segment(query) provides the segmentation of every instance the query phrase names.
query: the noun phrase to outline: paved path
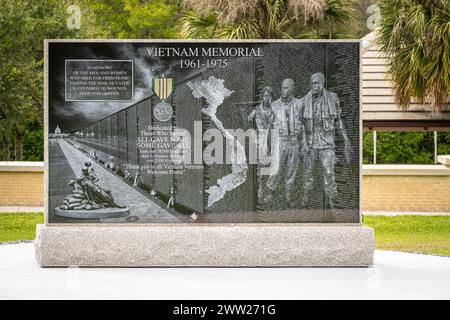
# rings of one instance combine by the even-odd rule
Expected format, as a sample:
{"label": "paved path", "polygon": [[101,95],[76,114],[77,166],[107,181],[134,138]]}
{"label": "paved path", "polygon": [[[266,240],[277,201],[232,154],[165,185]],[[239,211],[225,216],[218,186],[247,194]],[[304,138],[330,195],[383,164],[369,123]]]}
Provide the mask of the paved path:
{"label": "paved path", "polygon": [[325,299],[450,299],[450,258],[376,250],[375,255],[375,265],[369,268],[112,268],[108,269],[96,268],[39,268],[35,261],[33,244],[0,245],[0,299],[165,299]]}
{"label": "paved path", "polygon": [[[179,222],[179,220],[167,211],[160,207],[115,175],[102,166],[98,164],[87,156],[75,148],[65,140],[59,139],[58,141],[63,152],[70,165],[77,176],[81,176],[81,171],[84,166],[85,161],[91,161],[95,173],[99,180],[98,184],[105,189],[110,189],[115,200],[118,204],[127,206],[130,210],[130,215],[138,217],[140,222],[154,223],[157,222]],[[124,217],[119,219],[101,219],[102,222],[110,222],[119,223],[126,222]]]}

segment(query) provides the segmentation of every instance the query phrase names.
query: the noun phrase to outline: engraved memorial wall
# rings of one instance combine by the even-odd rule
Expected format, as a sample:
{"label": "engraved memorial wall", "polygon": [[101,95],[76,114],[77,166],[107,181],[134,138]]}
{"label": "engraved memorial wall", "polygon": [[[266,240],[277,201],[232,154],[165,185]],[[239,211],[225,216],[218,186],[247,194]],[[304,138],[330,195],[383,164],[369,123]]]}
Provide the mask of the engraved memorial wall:
{"label": "engraved memorial wall", "polygon": [[[216,265],[351,265],[352,258],[347,252],[345,263],[304,258],[314,250],[316,236],[329,245],[336,259],[345,246],[333,249],[333,237],[342,237],[365,256],[354,265],[370,265],[374,232],[360,225],[360,43],[355,41],[337,42],[270,41],[262,42],[125,42],[106,41],[92,42],[48,41],[46,49],[46,138],[46,188],[48,192],[46,207],[46,224],[38,230],[37,255],[41,265],[59,265],[48,256],[44,240],[58,230],[71,230],[82,238],[85,232],[100,232],[103,236],[130,232],[139,242],[166,243],[165,232],[174,233],[188,245],[185,237],[201,237],[208,247],[197,262],[188,263],[177,254],[169,263],[147,256],[143,262],[120,262],[109,247],[107,262],[95,262],[95,255],[79,262],[84,265],[209,265],[210,253],[224,245],[223,239],[229,237],[229,258],[217,259]],[[271,254],[271,246],[284,246],[290,259],[258,260]],[[264,237],[275,237],[271,232],[284,234],[278,244],[251,245]],[[240,250],[246,247],[254,252],[244,259]],[[300,243],[311,244],[311,248],[296,248]],[[70,243],[75,235],[67,232]],[[54,133],[57,126],[63,133]],[[62,266],[69,262],[61,258]],[[143,226],[134,229],[130,225]]]}

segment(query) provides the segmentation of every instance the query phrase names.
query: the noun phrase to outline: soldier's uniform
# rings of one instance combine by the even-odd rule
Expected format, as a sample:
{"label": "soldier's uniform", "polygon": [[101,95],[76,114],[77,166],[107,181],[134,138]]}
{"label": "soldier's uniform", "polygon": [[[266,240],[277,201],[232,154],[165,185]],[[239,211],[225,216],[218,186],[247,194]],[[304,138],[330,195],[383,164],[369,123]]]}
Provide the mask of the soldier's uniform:
{"label": "soldier's uniform", "polygon": [[[268,145],[269,131],[271,127],[273,122],[274,116],[271,106],[272,96],[272,88],[268,86],[266,88],[265,86],[261,95],[262,103],[257,106],[250,114],[248,117],[248,121],[254,120],[256,124],[256,129],[258,130],[258,134],[256,142],[258,149],[258,198],[264,199],[264,187],[266,184],[266,178],[262,172],[264,166],[270,162],[268,151]],[[270,94],[270,100],[266,100],[269,98],[265,95]]]}
{"label": "soldier's uniform", "polygon": [[268,155],[268,134],[271,127],[274,119],[274,115],[271,106],[267,108],[260,104],[250,113],[249,118],[255,119],[256,125],[258,132],[258,158],[260,161],[264,155],[264,157]]}
{"label": "soldier's uniform", "polygon": [[333,208],[335,199],[337,195],[337,188],[334,169],[336,160],[335,149],[335,133],[337,121],[340,121],[341,111],[338,96],[334,93],[323,89],[323,93],[316,98],[309,92],[302,100],[302,110],[301,114],[305,132],[304,142],[308,150],[304,156],[304,201],[308,201],[310,193],[313,188],[313,171],[315,162],[319,160],[323,168],[324,190],[329,205]]}
{"label": "soldier's uniform", "polygon": [[[262,167],[268,163],[268,141],[269,131],[271,127],[274,117],[274,115],[269,103],[268,107],[264,107],[263,104],[259,104],[250,114],[247,119],[254,119],[258,133],[257,137],[258,155],[258,163],[259,167],[258,174],[259,179],[258,196],[259,198],[263,198],[264,194],[264,187],[266,184],[266,177],[261,173]],[[270,87],[267,91],[271,93]]]}
{"label": "soldier's uniform", "polygon": [[299,146],[298,137],[301,131],[300,112],[300,100],[292,97],[289,102],[284,102],[281,98],[272,103],[272,107],[274,118],[272,127],[278,130],[278,139],[274,140],[275,144],[272,147],[272,159],[271,172],[267,182],[267,186],[270,191],[275,191],[284,170],[284,177],[286,197],[289,202],[291,201],[292,191],[299,163]]}

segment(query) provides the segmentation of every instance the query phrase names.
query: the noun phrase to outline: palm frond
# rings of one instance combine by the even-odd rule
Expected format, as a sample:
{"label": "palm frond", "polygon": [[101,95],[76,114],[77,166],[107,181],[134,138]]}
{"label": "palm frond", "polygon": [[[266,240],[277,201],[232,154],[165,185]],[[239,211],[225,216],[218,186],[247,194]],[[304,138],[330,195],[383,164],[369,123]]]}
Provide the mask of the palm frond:
{"label": "palm frond", "polygon": [[377,40],[381,49],[388,58],[388,65],[387,72],[394,85],[396,103],[402,108],[407,109],[412,100],[430,105],[430,111],[437,112],[450,103],[450,3],[446,0],[399,0],[395,1],[381,0],[381,12],[382,16],[380,32]]}
{"label": "palm frond", "polygon": [[244,21],[238,24],[231,24],[226,26],[222,28],[218,34],[220,38],[233,39],[251,39],[260,38],[258,31],[258,24],[254,21]]}
{"label": "palm frond", "polygon": [[326,7],[324,11],[324,15],[322,20],[318,22],[318,28],[324,31],[330,39],[332,34],[340,30],[345,30],[349,28],[349,24],[354,17],[355,17],[356,13],[351,6],[351,0],[326,0]]}
{"label": "palm frond", "polygon": [[184,39],[195,38],[199,39],[204,38],[212,38],[215,36],[216,32],[219,27],[218,25],[217,16],[215,12],[211,12],[203,15],[191,12],[187,14],[181,18],[181,26],[179,32],[179,37]]}
{"label": "palm frond", "polygon": [[323,18],[324,12],[326,5],[325,0],[288,0],[288,7],[296,18],[303,18],[304,23],[307,24],[311,20],[319,20]]}

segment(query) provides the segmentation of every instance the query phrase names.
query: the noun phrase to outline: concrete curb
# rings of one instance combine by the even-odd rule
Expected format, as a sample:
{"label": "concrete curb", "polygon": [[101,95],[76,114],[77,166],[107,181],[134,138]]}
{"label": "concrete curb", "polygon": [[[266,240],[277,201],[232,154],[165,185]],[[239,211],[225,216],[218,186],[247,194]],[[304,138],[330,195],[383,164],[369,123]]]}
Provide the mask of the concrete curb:
{"label": "concrete curb", "polygon": [[34,213],[39,212],[43,213],[44,212],[44,208],[42,207],[37,207],[19,206],[0,206],[0,214],[11,213]]}
{"label": "concrete curb", "polygon": [[407,215],[418,216],[450,216],[450,212],[419,212],[403,211],[399,212],[391,211],[368,211],[363,213],[363,216],[403,216]]}

